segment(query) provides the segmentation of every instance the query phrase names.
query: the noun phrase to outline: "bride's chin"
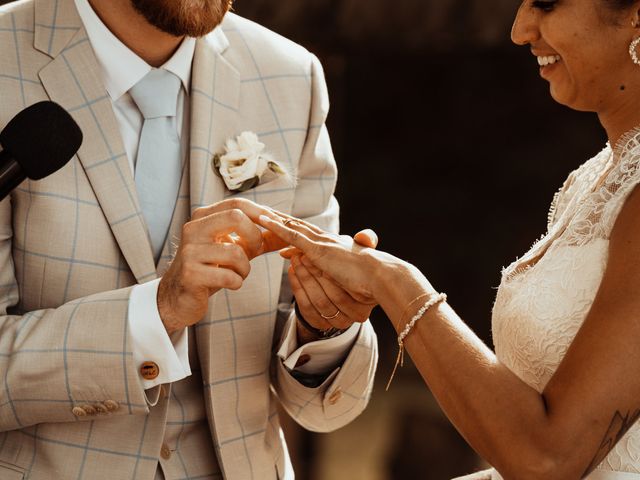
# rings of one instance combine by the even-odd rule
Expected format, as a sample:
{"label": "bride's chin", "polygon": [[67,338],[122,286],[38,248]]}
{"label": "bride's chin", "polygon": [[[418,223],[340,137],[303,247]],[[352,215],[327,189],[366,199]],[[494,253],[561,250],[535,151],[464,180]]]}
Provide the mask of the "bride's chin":
{"label": "bride's chin", "polygon": [[576,111],[589,112],[595,111],[589,99],[580,98],[575,92],[570,92],[558,85],[551,82],[550,87],[550,95],[555,102]]}

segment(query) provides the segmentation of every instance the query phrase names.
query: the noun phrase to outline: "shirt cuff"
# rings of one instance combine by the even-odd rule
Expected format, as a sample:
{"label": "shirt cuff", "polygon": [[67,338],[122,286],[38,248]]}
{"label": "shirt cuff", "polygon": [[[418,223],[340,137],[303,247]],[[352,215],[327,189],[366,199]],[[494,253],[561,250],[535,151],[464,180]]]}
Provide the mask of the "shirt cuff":
{"label": "shirt cuff", "polygon": [[150,379],[139,377],[141,384],[146,391],[159,385],[178,381],[190,375],[191,371],[188,356],[188,328],[169,335],[162,322],[157,306],[157,292],[160,278],[150,282],[134,286],[130,295],[128,312],[130,334],[132,339],[133,355],[135,363],[139,368],[144,362],[154,362],[158,367],[158,377]]}
{"label": "shirt cuff", "polygon": [[[284,339],[277,353],[278,356],[289,370],[293,370],[307,374],[316,375],[329,373],[340,366],[350,351],[360,331],[361,324],[355,323],[342,334],[332,338],[310,342],[298,348],[296,323],[297,318],[293,310],[284,328]],[[306,363],[296,366],[304,361]]]}

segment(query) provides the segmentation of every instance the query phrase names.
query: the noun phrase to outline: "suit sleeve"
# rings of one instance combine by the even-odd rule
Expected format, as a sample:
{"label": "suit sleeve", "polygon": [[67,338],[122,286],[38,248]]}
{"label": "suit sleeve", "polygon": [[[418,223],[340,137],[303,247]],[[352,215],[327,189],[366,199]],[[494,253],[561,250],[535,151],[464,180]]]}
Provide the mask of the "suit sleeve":
{"label": "suit sleeve", "polygon": [[[372,390],[378,354],[376,335],[370,323],[366,322],[362,326],[355,342],[343,364],[330,375],[319,387],[313,388],[306,387],[295,378],[279,359],[275,359],[276,367],[275,388],[284,407],[294,420],[307,429],[320,432],[328,432],[346,425],[360,414],[366,407]],[[337,178],[337,169],[325,123],[329,108],[328,94],[322,68],[317,58],[311,56],[311,103],[307,137],[299,164],[298,179],[292,214],[313,223],[326,230],[338,233],[339,229],[339,205],[333,194]],[[280,305],[288,306],[280,313],[280,324],[288,315],[288,307],[291,303],[291,290],[286,281],[286,264]]]}
{"label": "suit sleeve", "polygon": [[0,202],[0,321],[0,431],[15,430],[41,423],[87,421],[108,418],[113,415],[148,414],[146,398],[139,379],[138,368],[134,363],[128,324],[128,309],[131,287],[102,293],[74,300],[55,308],[24,312],[17,311],[20,292],[15,276],[12,254],[12,224],[10,199]]}

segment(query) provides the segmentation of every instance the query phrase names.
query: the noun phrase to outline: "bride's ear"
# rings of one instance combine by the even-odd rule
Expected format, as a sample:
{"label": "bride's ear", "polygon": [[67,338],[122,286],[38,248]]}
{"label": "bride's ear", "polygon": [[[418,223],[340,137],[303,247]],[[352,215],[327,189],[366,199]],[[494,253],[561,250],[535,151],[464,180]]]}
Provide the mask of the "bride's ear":
{"label": "bride's ear", "polygon": [[635,2],[634,7],[632,10],[631,25],[635,30],[640,31],[640,1],[636,1],[638,2]]}
{"label": "bride's ear", "polygon": [[364,247],[371,248],[375,249],[378,244],[378,236],[374,231],[370,229],[366,229],[359,232],[354,236],[354,240],[360,245]]}

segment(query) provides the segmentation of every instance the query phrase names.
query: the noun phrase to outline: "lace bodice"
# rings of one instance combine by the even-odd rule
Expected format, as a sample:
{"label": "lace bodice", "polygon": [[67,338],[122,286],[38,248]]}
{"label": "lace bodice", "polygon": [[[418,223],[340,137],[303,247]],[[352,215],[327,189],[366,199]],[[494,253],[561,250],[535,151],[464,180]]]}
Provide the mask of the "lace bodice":
{"label": "lace bodice", "polygon": [[[609,146],[570,175],[553,202],[549,216],[548,231],[527,253],[504,270],[493,310],[492,327],[497,358],[529,385],[541,392],[555,372],[589,311],[601,282],[607,262],[609,239],[615,221],[627,197],[640,181],[640,128],[626,135],[613,151]],[[609,470],[640,473],[640,424],[636,424],[621,440],[599,468]]]}

